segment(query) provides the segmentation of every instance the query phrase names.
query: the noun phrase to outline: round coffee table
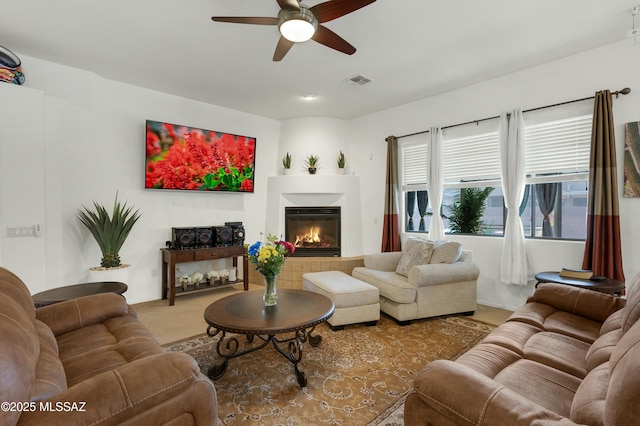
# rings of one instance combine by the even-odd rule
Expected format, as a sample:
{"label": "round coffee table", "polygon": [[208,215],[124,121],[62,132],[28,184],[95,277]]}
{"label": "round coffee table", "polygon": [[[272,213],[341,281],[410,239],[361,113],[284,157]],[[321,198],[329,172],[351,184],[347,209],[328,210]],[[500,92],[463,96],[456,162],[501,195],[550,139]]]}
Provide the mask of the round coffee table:
{"label": "round coffee table", "polygon": [[102,293],[115,293],[121,295],[127,291],[128,287],[124,282],[95,282],[85,283],[55,288],[38,293],[32,296],[36,308],[45,306],[75,298]]}
{"label": "round coffee table", "polygon": [[[225,360],[220,365],[212,366],[207,373],[211,379],[217,379],[223,375],[230,359],[261,349],[271,342],[277,351],[293,364],[299,387],[305,387],[307,383],[306,375],[297,367],[302,358],[302,344],[308,341],[314,348],[321,343],[322,335],[312,335],[317,325],[334,315],[334,305],[331,300],[320,294],[303,290],[283,289],[278,291],[278,305],[266,308],[262,298],[264,291],[258,290],[237,293],[214,302],[205,309],[204,318],[208,325],[207,334],[212,337],[221,334],[216,346],[217,354]],[[246,334],[247,344],[242,348],[236,336],[228,336],[227,333]],[[261,341],[253,344],[254,337],[258,337]],[[276,336],[286,334],[281,339]]]}
{"label": "round coffee table", "polygon": [[536,288],[540,283],[549,282],[567,285],[596,291],[617,296],[619,296],[623,294],[625,290],[625,283],[614,279],[604,278],[580,279],[563,277],[559,275],[559,272],[551,271],[546,272],[541,272],[535,275],[536,281],[537,279]]}

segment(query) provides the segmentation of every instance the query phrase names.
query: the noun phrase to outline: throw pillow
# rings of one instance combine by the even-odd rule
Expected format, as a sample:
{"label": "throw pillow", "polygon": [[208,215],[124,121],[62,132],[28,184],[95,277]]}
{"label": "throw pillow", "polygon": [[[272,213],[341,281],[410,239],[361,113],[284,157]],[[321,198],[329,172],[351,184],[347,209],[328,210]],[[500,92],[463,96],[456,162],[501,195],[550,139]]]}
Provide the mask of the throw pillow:
{"label": "throw pillow", "polygon": [[419,238],[411,237],[406,241],[402,256],[397,266],[396,273],[403,276],[408,277],[409,271],[413,266],[424,264],[428,264],[433,252],[433,242]]}
{"label": "throw pillow", "polygon": [[433,253],[431,257],[429,262],[430,264],[447,263],[453,263],[459,260],[462,254],[462,248],[460,243],[452,241],[439,241],[434,243],[433,249]]}

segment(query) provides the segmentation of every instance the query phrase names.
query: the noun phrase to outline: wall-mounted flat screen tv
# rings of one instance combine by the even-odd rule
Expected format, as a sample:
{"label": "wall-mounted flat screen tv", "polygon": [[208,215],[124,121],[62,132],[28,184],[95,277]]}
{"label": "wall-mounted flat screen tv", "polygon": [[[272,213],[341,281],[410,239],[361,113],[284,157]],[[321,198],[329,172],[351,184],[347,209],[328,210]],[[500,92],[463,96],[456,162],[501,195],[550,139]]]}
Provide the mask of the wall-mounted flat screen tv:
{"label": "wall-mounted flat screen tv", "polygon": [[146,120],[146,153],[145,188],[149,189],[242,192],[254,192],[255,151],[256,138],[155,121]]}

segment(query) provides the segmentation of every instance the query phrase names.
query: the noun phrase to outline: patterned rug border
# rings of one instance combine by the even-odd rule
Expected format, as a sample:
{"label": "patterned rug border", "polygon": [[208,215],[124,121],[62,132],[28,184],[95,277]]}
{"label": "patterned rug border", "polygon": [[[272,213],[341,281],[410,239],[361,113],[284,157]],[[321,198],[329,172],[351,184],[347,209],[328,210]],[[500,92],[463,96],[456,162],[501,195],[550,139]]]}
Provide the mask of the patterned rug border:
{"label": "patterned rug border", "polygon": [[[446,358],[452,360],[456,360],[463,354],[476,345],[489,333],[498,326],[485,322],[460,315],[451,315],[440,317],[416,320],[411,322],[414,323],[425,321],[439,320],[449,324],[481,332],[483,333],[470,341],[454,355]],[[367,426],[394,426],[403,424],[403,417],[404,403],[411,390],[408,390],[401,395],[393,402],[388,406],[380,411],[374,418],[367,422]],[[213,338],[204,333],[182,339],[169,343],[163,344],[162,347],[168,350],[188,352],[195,350],[203,346],[211,344]],[[388,315],[382,314],[387,319],[393,321]],[[223,424],[220,418],[219,424]]]}

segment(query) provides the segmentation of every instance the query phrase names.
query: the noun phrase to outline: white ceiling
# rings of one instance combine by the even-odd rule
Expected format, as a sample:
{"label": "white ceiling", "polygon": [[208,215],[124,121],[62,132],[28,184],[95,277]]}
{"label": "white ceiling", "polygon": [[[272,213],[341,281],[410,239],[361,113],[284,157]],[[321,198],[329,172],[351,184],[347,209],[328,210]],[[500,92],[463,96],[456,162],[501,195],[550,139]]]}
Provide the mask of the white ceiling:
{"label": "white ceiling", "polygon": [[[279,35],[277,27],[211,22],[211,16],[276,16],[279,8],[275,0],[114,0],[106,1],[78,0],[0,0],[0,43],[14,52],[92,71],[104,77],[275,119],[318,116],[348,119],[382,110],[624,39],[632,24],[631,8],[640,0],[382,0],[324,25],[358,48],[354,55],[348,56],[311,41],[295,45],[281,63],[271,61]],[[365,86],[348,85],[343,80],[360,74],[373,81]],[[304,93],[317,94],[317,100],[305,101],[299,96]],[[312,6],[323,1],[306,0],[305,4]]]}

